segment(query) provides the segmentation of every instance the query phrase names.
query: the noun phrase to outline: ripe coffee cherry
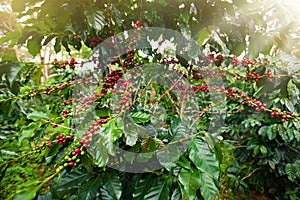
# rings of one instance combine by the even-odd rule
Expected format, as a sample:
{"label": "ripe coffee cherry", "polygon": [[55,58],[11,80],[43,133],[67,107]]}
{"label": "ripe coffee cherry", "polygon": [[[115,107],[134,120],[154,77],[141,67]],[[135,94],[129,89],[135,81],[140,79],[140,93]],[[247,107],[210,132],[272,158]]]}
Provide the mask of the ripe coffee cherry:
{"label": "ripe coffee cherry", "polygon": [[80,148],[77,148],[73,151],[77,154],[80,152]]}
{"label": "ripe coffee cherry", "polygon": [[75,162],[74,161],[70,161],[68,165],[72,167],[73,165],[74,167]]}

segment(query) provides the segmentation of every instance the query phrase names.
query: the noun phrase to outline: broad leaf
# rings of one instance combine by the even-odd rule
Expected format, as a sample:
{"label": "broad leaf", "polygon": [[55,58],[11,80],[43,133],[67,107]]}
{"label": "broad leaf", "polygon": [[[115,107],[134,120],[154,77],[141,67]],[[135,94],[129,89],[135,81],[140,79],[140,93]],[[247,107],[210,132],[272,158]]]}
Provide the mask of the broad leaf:
{"label": "broad leaf", "polygon": [[210,149],[207,143],[204,142],[199,139],[195,139],[193,140],[192,140],[188,148],[189,156],[190,159],[201,172],[205,173],[209,176],[211,176],[214,180],[218,180],[219,174],[219,164],[217,159],[215,155]]}
{"label": "broad leaf", "polygon": [[197,33],[196,37],[196,41],[199,46],[200,46],[204,45],[207,40],[208,40],[210,35],[208,30],[206,29],[208,28],[203,28]]}
{"label": "broad leaf", "polygon": [[209,175],[205,173],[201,173],[200,177],[201,185],[200,190],[202,197],[206,200],[210,200],[214,199],[214,198],[218,193],[218,189],[215,184],[213,179]]}
{"label": "broad leaf", "polygon": [[103,143],[107,150],[109,154],[113,155],[115,154],[114,149],[116,148],[114,142],[116,142],[122,135],[122,129],[119,129],[121,128],[117,126],[115,120],[110,120],[109,122],[103,125]]}
{"label": "broad leaf", "polygon": [[117,173],[109,173],[107,172],[103,174],[102,178],[104,181],[104,185],[102,189],[101,187],[101,197],[106,196],[111,197],[109,198],[115,200],[120,199],[122,192],[122,186],[119,177]]}
{"label": "broad leaf", "polygon": [[65,176],[63,176],[59,182],[58,187],[58,195],[62,197],[65,195],[77,190],[80,186],[86,182],[91,178],[89,174],[87,171],[79,170],[80,169],[75,169],[75,170],[69,173],[65,174]]}
{"label": "broad leaf", "polygon": [[91,155],[95,161],[95,163],[98,167],[102,167],[106,166],[107,163],[109,159],[108,155],[107,150],[104,146],[103,143],[103,139],[101,136],[96,142],[92,142],[94,143],[88,149],[88,151]]}
{"label": "broad leaf", "polygon": [[99,176],[94,179],[89,181],[81,186],[80,187],[78,191],[78,199],[81,200],[96,199],[98,193],[100,188],[103,183],[102,179]]}
{"label": "broad leaf", "polygon": [[155,139],[151,137],[146,137],[148,138],[144,138],[141,143],[141,148],[142,152],[146,153],[148,152],[152,152],[156,150],[157,146]]}
{"label": "broad leaf", "polygon": [[24,139],[27,138],[33,137],[33,134],[34,136],[36,130],[40,128],[41,124],[37,122],[33,122],[28,125],[22,128],[22,130],[20,134],[19,140],[19,144],[21,144]]}
{"label": "broad leaf", "polygon": [[87,19],[87,21],[89,25],[90,26],[94,28],[99,31],[100,30],[104,27],[105,23],[105,18],[103,12],[100,10],[90,9],[86,9],[84,13]]}
{"label": "broad leaf", "polygon": [[136,144],[138,137],[138,133],[141,128],[136,124],[134,123],[128,122],[130,123],[125,123],[124,128],[124,134],[126,138],[126,145],[133,146]]}
{"label": "broad leaf", "polygon": [[27,41],[27,48],[30,54],[34,57],[39,54],[42,47],[41,43],[43,38],[41,35],[37,34],[35,35],[33,35],[32,38]]}
{"label": "broad leaf", "polygon": [[13,0],[11,3],[12,10],[15,12],[21,12],[25,10],[26,4],[25,6],[26,1]]}
{"label": "broad leaf", "polygon": [[140,111],[136,111],[138,112],[131,112],[129,115],[130,119],[131,117],[132,119],[135,123],[145,123],[150,121],[151,115],[147,113]]}
{"label": "broad leaf", "polygon": [[170,199],[173,200],[178,200],[182,199],[182,195],[178,186],[174,191]]}
{"label": "broad leaf", "polygon": [[41,119],[48,119],[48,117],[45,113],[36,111],[33,112],[27,115],[27,116],[28,119],[32,119],[33,121],[37,121]]}
{"label": "broad leaf", "polygon": [[144,200],[144,197],[150,188],[152,183],[153,179],[152,175],[148,175],[146,178],[142,178],[138,180],[135,186],[135,190],[133,194],[133,200]]}
{"label": "broad leaf", "polygon": [[158,200],[162,200],[169,199],[170,197],[170,183],[168,179],[156,179],[156,180],[151,186],[151,187],[146,194],[144,198],[144,200],[151,200],[153,199]]}
{"label": "broad leaf", "polygon": [[29,190],[27,190],[23,192],[22,192],[15,197],[14,200],[29,200],[34,199],[34,196],[35,198],[37,192],[39,191],[41,187],[39,186],[37,187],[32,187],[27,189]]}
{"label": "broad leaf", "polygon": [[184,190],[184,195],[186,199],[196,199],[196,191],[200,188],[201,184],[201,181],[200,172],[196,170],[192,169],[189,170],[182,168],[178,176],[179,180],[179,181],[182,185]]}

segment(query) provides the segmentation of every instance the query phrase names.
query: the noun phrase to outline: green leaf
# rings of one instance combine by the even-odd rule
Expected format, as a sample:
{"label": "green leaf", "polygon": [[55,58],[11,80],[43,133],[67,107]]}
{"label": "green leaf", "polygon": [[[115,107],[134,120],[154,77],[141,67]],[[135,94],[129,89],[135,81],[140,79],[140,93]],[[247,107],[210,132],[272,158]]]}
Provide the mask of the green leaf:
{"label": "green leaf", "polygon": [[64,175],[59,182],[57,191],[59,196],[62,197],[67,194],[71,193],[72,191],[76,191],[80,186],[81,185],[86,182],[91,178],[88,172],[79,169],[75,169],[75,170],[71,172]]}
{"label": "green leaf", "polygon": [[207,28],[203,28],[197,33],[196,37],[196,41],[199,46],[200,46],[204,45],[209,38],[210,37],[209,30],[208,32]]}
{"label": "green leaf", "polygon": [[37,186],[29,188],[26,191],[22,192],[15,197],[14,200],[29,200],[34,199],[34,196],[35,198],[37,192],[40,190],[41,186],[39,185],[40,186],[35,187]]}
{"label": "green leaf", "polygon": [[104,133],[103,143],[106,148],[107,149],[109,154],[113,155],[115,154],[114,149],[115,149],[115,145],[114,142],[116,142],[122,135],[123,130],[119,128],[116,124],[115,120],[110,120],[109,122],[103,125],[103,135]]}
{"label": "green leaf", "polygon": [[38,34],[36,34],[32,36],[32,38],[27,41],[27,48],[30,54],[34,57],[39,54],[42,47],[41,43],[43,38],[44,37]]}
{"label": "green leaf", "polygon": [[105,23],[105,17],[102,11],[100,10],[96,10],[91,8],[87,8],[84,13],[87,19],[88,25],[94,28],[98,31],[102,29],[104,27]]}
{"label": "green leaf", "polygon": [[204,142],[199,139],[195,138],[197,139],[192,140],[188,148],[189,157],[191,160],[200,171],[212,177],[214,180],[218,180],[219,174],[219,164],[217,159],[215,155],[210,149],[207,143]]}
{"label": "green leaf", "polygon": [[206,200],[210,200],[214,199],[214,198],[218,193],[218,189],[215,184],[213,179],[208,174],[202,173],[201,174],[200,178],[201,184],[200,190],[202,197]]}
{"label": "green leaf", "polygon": [[242,42],[233,47],[230,52],[232,54],[238,56],[246,49],[246,42],[242,41],[244,42]]}
{"label": "green leaf", "polygon": [[50,35],[44,40],[43,45],[44,46],[48,44],[56,35],[52,34],[53,35]]}
{"label": "green leaf", "polygon": [[165,167],[166,169],[170,171],[177,166],[175,162],[178,161],[178,160],[183,153],[182,151],[181,153],[181,149],[178,149],[182,146],[175,143],[171,144],[166,145],[166,147],[157,151],[157,158],[161,165]]}
{"label": "green leaf", "polygon": [[144,138],[141,143],[141,149],[143,153],[151,152],[155,151],[157,147],[156,142],[152,137],[146,137],[148,138]]}
{"label": "green leaf", "polygon": [[28,125],[22,128],[19,139],[19,143],[20,145],[25,138],[30,138],[34,136],[36,130],[40,128],[41,124],[37,122],[33,122]]}
{"label": "green leaf", "polygon": [[265,157],[267,154],[267,148],[265,146],[261,145],[260,147],[260,151]]}
{"label": "green leaf", "polygon": [[253,58],[258,56],[260,52],[266,55],[269,54],[271,49],[273,45],[273,42],[271,37],[258,32],[257,32],[250,37],[249,42],[249,58]]}
{"label": "green leaf", "polygon": [[0,38],[0,43],[2,44],[9,41],[15,40],[15,39],[20,37],[21,36],[21,32],[20,30],[16,30],[16,31],[6,33],[6,35]]}
{"label": "green leaf", "polygon": [[288,179],[293,182],[298,177],[296,176],[297,170],[296,168],[293,164],[289,163],[287,165],[286,163],[285,170],[286,174],[288,175]]}
{"label": "green leaf", "polygon": [[21,72],[23,67],[25,67],[26,66],[19,63],[8,63],[10,64],[1,65],[0,68],[0,75],[6,74],[7,79],[9,83],[10,88],[12,88],[15,82],[19,79],[20,75]]}
{"label": "green leaf", "polygon": [[88,151],[91,155],[95,161],[95,163],[98,167],[102,167],[106,166],[107,163],[109,159],[107,151],[108,150],[104,147],[103,142],[103,138],[101,137],[97,140],[98,141],[92,144],[94,145],[90,145],[92,146],[88,148]]}
{"label": "green leaf", "polygon": [[152,184],[150,189],[149,189],[144,198],[144,200],[153,200],[151,199],[160,200],[165,200],[170,198],[170,183],[167,178],[166,180],[160,179],[156,179],[153,184]]}
{"label": "green leaf", "polygon": [[139,127],[140,126],[134,123],[132,123],[128,122],[130,123],[125,123],[124,128],[124,133],[126,140],[126,145],[133,146],[136,144],[138,137],[138,133],[141,128]]}
{"label": "green leaf", "polygon": [[54,45],[54,49],[56,53],[60,52],[61,50],[61,38],[60,37],[56,37],[55,44]]}
{"label": "green leaf", "polygon": [[270,126],[264,126],[259,129],[258,134],[264,136],[264,137],[267,136],[269,140],[271,140],[275,139],[276,135],[276,130],[273,129],[274,125]]}
{"label": "green leaf", "polygon": [[95,178],[86,183],[81,186],[80,187],[78,191],[78,199],[81,200],[96,199],[96,198],[101,186],[103,183],[103,182],[99,175],[98,177]]}
{"label": "green leaf", "polygon": [[196,199],[196,191],[200,188],[201,184],[201,181],[200,172],[196,170],[192,169],[189,170],[182,168],[178,176],[179,182],[183,185],[184,191],[184,195],[186,199]]}
{"label": "green leaf", "polygon": [[144,197],[150,188],[151,186],[152,180],[153,182],[153,177],[152,175],[148,175],[146,178],[142,178],[138,180],[135,186],[135,189],[133,195],[133,200],[144,200]]}
{"label": "green leaf", "polygon": [[95,111],[97,116],[100,117],[108,117],[110,114],[110,112],[108,108],[104,107],[100,108],[96,107]]}
{"label": "green leaf", "polygon": [[[103,188],[101,188],[101,197],[105,196],[110,198],[107,199],[111,199],[115,200],[120,199],[122,192],[122,186],[120,181],[119,178],[118,174],[114,172],[115,173],[109,173],[107,172],[103,174],[102,178],[104,181],[105,179]],[[106,195],[103,195],[104,194]]]}
{"label": "green leaf", "polygon": [[182,199],[182,195],[179,188],[177,187],[174,191],[170,199],[173,200],[177,200]]}
{"label": "green leaf", "polygon": [[69,37],[68,36],[64,36],[61,40],[61,43],[67,52],[70,52],[71,50],[69,47],[68,41],[69,43]]}
{"label": "green leaf", "polygon": [[129,115],[130,119],[131,117],[132,119],[135,123],[145,123],[150,121],[151,115],[147,113],[140,111],[136,111],[138,112],[131,112]]}
{"label": "green leaf", "polygon": [[27,118],[33,120],[33,121],[37,121],[41,119],[45,119],[43,120],[50,118],[47,116],[48,115],[42,112],[35,111],[27,115]]}

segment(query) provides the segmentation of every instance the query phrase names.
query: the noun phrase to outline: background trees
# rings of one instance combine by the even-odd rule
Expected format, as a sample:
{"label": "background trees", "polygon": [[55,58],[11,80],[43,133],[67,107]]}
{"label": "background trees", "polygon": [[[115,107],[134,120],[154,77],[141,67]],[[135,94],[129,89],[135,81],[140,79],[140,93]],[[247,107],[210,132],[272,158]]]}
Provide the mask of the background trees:
{"label": "background trees", "polygon": [[[287,2],[259,1],[173,1],[149,1],[45,0],[14,0],[3,3],[11,6],[1,12],[2,49],[26,47],[29,53],[34,57],[39,55],[43,62],[26,62],[21,55],[4,49],[1,58],[1,136],[1,192],[3,198],[30,199],[59,199],[63,198],[78,199],[191,199],[236,198],[237,194],[246,197],[262,194],[271,198],[296,199],[299,194],[300,163],[299,158],[299,61],[299,37],[297,33],[299,22],[292,5]],[[137,33],[131,41],[121,34],[120,43],[114,43],[114,36],[130,29],[143,32],[143,27],[159,27],[182,32],[182,40],[171,41],[175,46],[181,44],[189,49],[187,57],[161,52],[154,48],[136,49],[134,45],[139,42]],[[110,63],[100,60],[98,76],[80,80],[89,86],[81,88],[86,98],[73,94],[78,86],[78,70],[92,52],[86,49],[97,50],[97,45],[129,46],[128,51]],[[114,161],[121,166],[122,162],[114,160],[115,146],[137,153],[149,153],[150,157],[132,157],[123,155],[122,159],[132,162],[148,163],[154,150],[165,149],[176,160],[167,160],[157,154],[156,160],[163,168],[139,175],[112,168]],[[160,64],[167,67],[161,76],[167,80],[174,79],[171,85],[158,84],[143,73],[142,65]],[[194,95],[197,119],[192,127],[179,110],[185,108],[186,99],[179,98],[177,94]],[[56,60],[48,64],[41,52],[47,45],[56,53],[78,51],[80,59]],[[185,135],[193,132],[182,156],[173,145],[165,147],[178,136]],[[187,44],[192,38],[200,49],[194,52]],[[224,124],[210,130],[215,121],[219,115]],[[212,83],[214,77],[221,78],[223,85]],[[151,112],[157,103],[164,112]],[[151,40],[158,41],[160,36],[149,33]],[[78,125],[76,113],[89,118],[80,119]],[[222,96],[220,105],[212,96]],[[190,58],[200,53],[199,62]],[[171,92],[170,88],[176,88],[179,83],[182,88]],[[143,87],[132,86],[130,82],[142,84]],[[96,112],[92,115],[88,111],[90,107]],[[171,76],[175,71],[179,77]],[[90,94],[88,88],[95,88]],[[187,91],[186,82],[191,87]]]}

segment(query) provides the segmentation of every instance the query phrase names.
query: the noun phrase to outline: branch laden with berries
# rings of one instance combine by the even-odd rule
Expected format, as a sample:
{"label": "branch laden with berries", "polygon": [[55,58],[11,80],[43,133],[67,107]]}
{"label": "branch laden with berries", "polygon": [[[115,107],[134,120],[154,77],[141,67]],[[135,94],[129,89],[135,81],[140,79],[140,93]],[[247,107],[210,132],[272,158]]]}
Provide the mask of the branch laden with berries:
{"label": "branch laden with berries", "polygon": [[[46,179],[47,183],[40,180],[38,188],[34,187],[33,198],[36,193],[40,196],[49,195],[53,198],[64,198],[74,196],[79,192],[90,192],[100,188],[101,193],[92,193],[93,197],[106,195],[128,198],[136,195],[147,196],[148,192],[139,195],[138,183],[146,181],[151,177],[155,178],[155,182],[149,185],[149,189],[162,183],[167,184],[165,189],[169,195],[176,195],[189,198],[198,195],[195,191],[178,190],[187,187],[185,176],[192,172],[198,174],[197,170],[203,171],[196,177],[212,181],[209,185],[201,183],[192,183],[206,200],[218,194],[217,181],[237,189],[248,184],[255,184],[251,178],[246,184],[245,178],[232,181],[232,176],[227,176],[228,171],[218,166],[225,162],[223,149],[228,147],[224,141],[234,141],[231,151],[234,156],[234,162],[227,163],[228,167],[235,168],[235,162],[246,166],[251,163],[257,168],[256,173],[267,177],[281,170],[283,178],[290,177],[287,165],[292,157],[297,162],[297,156],[286,157],[298,151],[297,146],[300,142],[299,127],[299,77],[288,73],[266,59],[251,60],[244,58],[240,61],[235,56],[218,54],[202,55],[195,64],[183,61],[181,57],[164,57],[163,53],[156,50],[142,51],[136,50],[129,51],[113,60],[106,66],[98,65],[93,73],[88,72],[83,76],[78,76],[84,63],[77,63],[73,58],[69,61],[59,62],[55,59],[51,69],[56,75],[48,79],[44,85],[25,84],[20,90],[20,94],[0,100],[2,105],[16,103],[23,108],[23,127],[15,130],[19,146],[29,142],[34,149],[20,157],[3,160],[6,166],[18,159],[26,158],[36,153],[44,165],[40,179]],[[122,174],[117,172],[118,166],[130,170],[130,163],[138,163],[142,166],[159,164],[162,168],[148,171],[145,176],[130,175],[136,185],[129,186],[122,182]],[[115,187],[119,189],[117,193],[111,193],[104,182],[97,182],[107,174],[112,177]],[[183,155],[172,145],[182,146],[184,140],[190,141]],[[236,175],[248,178],[252,168],[248,167],[246,171],[235,171]],[[224,116],[225,123],[212,130],[211,124]],[[170,153],[174,160],[167,160],[156,153],[165,151]],[[203,148],[207,153],[199,162],[198,155],[194,153]],[[224,107],[215,100],[211,100],[216,96],[224,97]],[[124,186],[132,189],[132,194],[128,194],[119,187]],[[79,177],[83,178],[72,187],[66,186]],[[29,195],[27,191],[19,191],[15,196]],[[119,154],[122,149],[136,154]],[[50,182],[59,186],[57,189],[49,186]],[[155,69],[150,67],[153,63],[160,66]],[[286,178],[293,184],[297,179]],[[176,137],[188,134],[188,138]],[[213,81],[216,77],[222,84]],[[164,178],[173,182],[164,182]],[[245,158],[245,154],[253,155]],[[202,166],[202,162],[206,162],[206,166]],[[88,188],[92,183],[94,188]],[[246,149],[239,148],[246,145]],[[154,76],[161,73],[160,77]],[[278,157],[278,153],[284,156]]]}

